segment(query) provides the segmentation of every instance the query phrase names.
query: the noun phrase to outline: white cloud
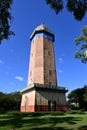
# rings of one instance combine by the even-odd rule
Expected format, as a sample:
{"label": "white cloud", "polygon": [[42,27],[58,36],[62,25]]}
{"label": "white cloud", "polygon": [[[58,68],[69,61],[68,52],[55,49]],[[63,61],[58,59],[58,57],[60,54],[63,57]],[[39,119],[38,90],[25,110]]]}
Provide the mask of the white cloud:
{"label": "white cloud", "polygon": [[63,63],[63,58],[60,58],[58,59],[59,63]]}
{"label": "white cloud", "polygon": [[0,59],[0,64],[4,64],[5,63],[1,60]]}
{"label": "white cloud", "polygon": [[20,76],[15,76],[15,80],[16,79],[20,81],[24,81],[24,78]]}
{"label": "white cloud", "polygon": [[63,70],[58,70],[59,73],[63,73]]}

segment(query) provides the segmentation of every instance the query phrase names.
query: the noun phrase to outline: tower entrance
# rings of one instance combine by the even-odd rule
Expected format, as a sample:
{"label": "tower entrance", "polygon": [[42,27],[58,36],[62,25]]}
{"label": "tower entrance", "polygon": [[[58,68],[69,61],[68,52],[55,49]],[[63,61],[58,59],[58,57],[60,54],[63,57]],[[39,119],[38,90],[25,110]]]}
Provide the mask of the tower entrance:
{"label": "tower entrance", "polygon": [[57,105],[55,100],[54,102],[48,101],[48,102],[48,111],[56,111],[57,109]]}

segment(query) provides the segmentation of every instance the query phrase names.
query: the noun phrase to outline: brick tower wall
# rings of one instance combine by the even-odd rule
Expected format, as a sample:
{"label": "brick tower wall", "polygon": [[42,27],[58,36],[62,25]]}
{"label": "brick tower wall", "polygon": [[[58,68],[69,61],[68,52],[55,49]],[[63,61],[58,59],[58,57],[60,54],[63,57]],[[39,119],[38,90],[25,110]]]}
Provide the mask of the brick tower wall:
{"label": "brick tower wall", "polygon": [[57,84],[56,73],[55,62],[54,53],[54,49],[52,40],[48,40],[50,39],[43,37],[45,36],[35,36],[33,40],[32,41],[31,46],[30,61],[29,69],[28,80],[28,85],[32,83],[36,83],[45,84],[52,83],[55,87]]}
{"label": "brick tower wall", "polygon": [[44,69],[43,71],[44,67],[44,60],[43,62],[44,58],[43,60],[44,55],[43,50],[44,46],[43,48],[44,45],[42,44],[44,44],[43,39],[43,37],[39,37],[41,38],[38,37],[36,38],[34,38],[36,39],[32,41],[31,46],[30,61],[29,71],[28,78],[28,85],[32,83],[37,83],[44,84]]}
{"label": "brick tower wall", "polygon": [[44,38],[44,84],[52,83],[52,85],[56,86],[57,84],[56,74],[55,59],[54,52],[54,48],[52,40],[50,40],[46,38]]}

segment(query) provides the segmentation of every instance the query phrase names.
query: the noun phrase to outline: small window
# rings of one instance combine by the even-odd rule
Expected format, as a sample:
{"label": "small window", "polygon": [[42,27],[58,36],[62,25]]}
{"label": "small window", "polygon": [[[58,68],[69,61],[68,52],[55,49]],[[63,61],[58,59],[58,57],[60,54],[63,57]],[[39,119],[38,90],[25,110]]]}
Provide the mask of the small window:
{"label": "small window", "polygon": [[52,75],[52,71],[50,69],[49,71],[49,75],[51,76]]}
{"label": "small window", "polygon": [[48,55],[50,55],[50,51],[48,51]]}

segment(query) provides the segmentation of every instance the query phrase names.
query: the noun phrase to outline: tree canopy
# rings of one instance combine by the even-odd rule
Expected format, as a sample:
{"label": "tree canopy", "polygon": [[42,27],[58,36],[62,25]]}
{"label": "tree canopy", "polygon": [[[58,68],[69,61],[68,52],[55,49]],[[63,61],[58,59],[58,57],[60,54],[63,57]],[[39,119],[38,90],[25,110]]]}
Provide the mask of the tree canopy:
{"label": "tree canopy", "polygon": [[68,94],[68,100],[69,98],[68,102],[69,106],[73,106],[71,105],[74,104],[74,108],[83,109],[87,110],[87,85],[86,85],[82,88],[78,88],[72,91]]}
{"label": "tree canopy", "polygon": [[12,3],[13,0],[0,0],[0,44],[3,39],[8,39],[10,35],[13,35],[14,34],[13,31],[10,30],[10,22],[12,18],[10,11]]}
{"label": "tree canopy", "polygon": [[[87,0],[67,0],[66,5],[67,10],[72,13],[75,19],[79,21],[81,21],[85,15],[87,11]],[[64,1],[62,0],[45,0],[47,4],[49,4],[51,9],[53,9],[56,13],[57,15],[64,7]]]}
{"label": "tree canopy", "polygon": [[4,111],[13,110],[20,110],[21,96],[20,92],[16,92],[7,94],[0,92],[0,111]]}
{"label": "tree canopy", "polygon": [[[66,1],[66,5],[64,5],[64,1],[62,0],[45,0],[46,4],[51,6],[49,7],[54,10],[57,15],[60,11],[62,11],[64,7],[65,6],[69,12],[71,12],[76,20],[81,21],[85,15],[87,11],[87,0],[68,0]],[[0,43],[1,43],[3,39],[9,39],[10,35],[14,35],[14,32],[10,30],[10,28],[11,24],[10,24],[12,19],[11,12],[10,12],[12,5],[13,0],[0,0]]]}
{"label": "tree canopy", "polygon": [[86,26],[81,29],[82,33],[80,36],[75,39],[75,40],[76,45],[80,45],[78,44],[82,43],[79,49],[75,54],[75,58],[77,58],[82,59],[80,60],[84,63],[87,63],[87,26]]}

